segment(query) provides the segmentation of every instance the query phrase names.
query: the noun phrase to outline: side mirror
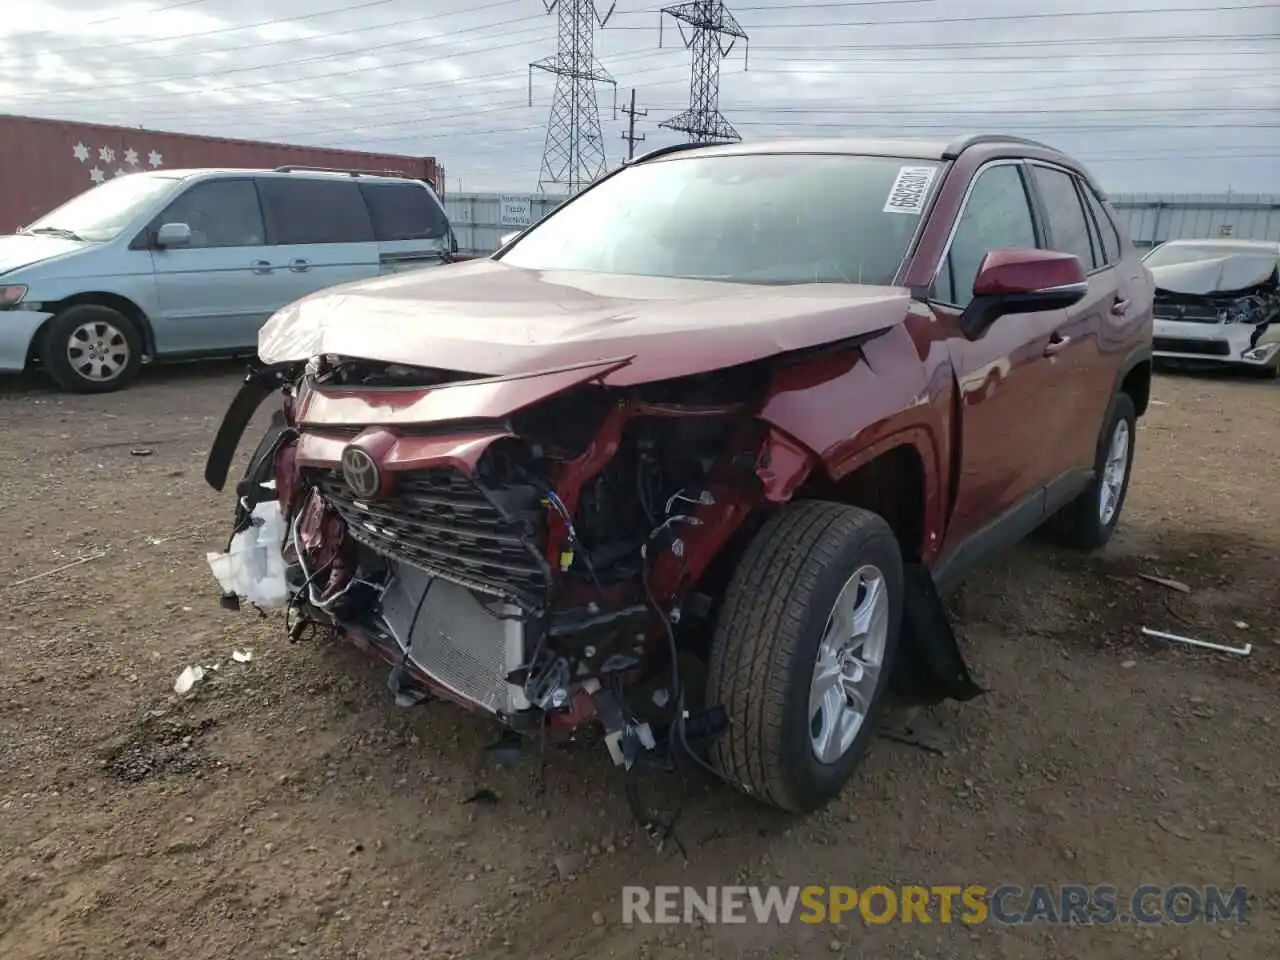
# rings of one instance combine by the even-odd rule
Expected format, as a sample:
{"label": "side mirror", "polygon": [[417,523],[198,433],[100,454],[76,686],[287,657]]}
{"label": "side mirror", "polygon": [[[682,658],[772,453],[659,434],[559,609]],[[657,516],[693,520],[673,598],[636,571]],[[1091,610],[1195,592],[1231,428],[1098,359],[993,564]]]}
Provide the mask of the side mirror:
{"label": "side mirror", "polygon": [[505,247],[519,237],[523,231],[516,230],[505,234],[500,237],[499,244],[499,248]]}
{"label": "side mirror", "polygon": [[191,241],[192,234],[189,225],[185,223],[165,223],[158,229],[156,237],[156,246],[162,249],[174,247],[182,247],[188,245]]}
{"label": "side mirror", "polygon": [[1001,316],[1064,309],[1078,303],[1089,291],[1085,269],[1078,257],[1060,252],[1027,248],[1010,248],[991,251],[986,255],[975,277],[972,299],[959,320],[962,331],[969,340],[977,339]]}

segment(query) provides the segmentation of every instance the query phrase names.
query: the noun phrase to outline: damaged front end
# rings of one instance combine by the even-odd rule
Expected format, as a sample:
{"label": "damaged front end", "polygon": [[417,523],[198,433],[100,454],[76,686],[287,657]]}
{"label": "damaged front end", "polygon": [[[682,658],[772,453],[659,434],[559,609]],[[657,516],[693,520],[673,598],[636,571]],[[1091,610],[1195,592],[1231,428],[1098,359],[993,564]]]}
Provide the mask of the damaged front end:
{"label": "damaged front end", "polygon": [[1275,255],[1229,254],[1151,268],[1156,285],[1154,304],[1155,331],[1154,346],[1156,356],[1169,360],[1240,364],[1273,371],[1280,367],[1280,274]]}
{"label": "damaged front end", "polygon": [[628,768],[678,737],[690,747],[724,728],[723,710],[698,702],[702,685],[691,681],[709,645],[715,590],[704,590],[759,503],[782,497],[808,468],[810,455],[756,417],[771,371],[764,362],[660,384],[609,388],[607,375],[628,365],[626,357],[511,377],[486,377],[342,358],[326,358],[298,366],[254,370],[246,380],[211,450],[206,479],[221,490],[238,440],[261,400],[278,393],[282,403],[237,488],[236,521],[227,550],[208,558],[229,606],[285,607],[292,638],[314,625],[329,627],[391,666],[389,684],[401,705],[443,696],[544,742],[601,737],[616,763]]}

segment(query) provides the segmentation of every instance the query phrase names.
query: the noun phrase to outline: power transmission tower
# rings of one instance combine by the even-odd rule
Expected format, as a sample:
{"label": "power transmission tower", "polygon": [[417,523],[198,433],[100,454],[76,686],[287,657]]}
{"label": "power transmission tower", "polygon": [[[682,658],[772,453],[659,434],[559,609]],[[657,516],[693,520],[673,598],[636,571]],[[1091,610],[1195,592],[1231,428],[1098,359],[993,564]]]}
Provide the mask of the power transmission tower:
{"label": "power transmission tower", "polygon": [[[683,42],[692,52],[692,64],[689,109],[659,124],[661,127],[686,133],[693,142],[735,142],[741,140],[740,134],[719,111],[720,61],[730,53],[738,38],[750,43],[748,36],[721,0],[693,0],[663,8],[660,15],[675,18]],[[662,42],[662,19],[660,19],[659,47]],[[686,36],[685,24],[691,28],[692,36]]]}
{"label": "power transmission tower", "polygon": [[556,76],[555,91],[549,118],[538,185],[539,192],[549,184],[564,187],[571,196],[606,172],[607,166],[596,94],[596,83],[606,83],[614,86],[616,102],[616,82],[596,59],[593,50],[594,28],[605,25],[613,12],[614,6],[601,16],[592,0],[544,0],[546,12],[557,12],[557,48],[553,56],[529,64],[529,102],[532,107],[532,70],[541,70]]}
{"label": "power transmission tower", "polygon": [[645,141],[646,137],[644,134],[635,134],[635,123],[637,116],[644,117],[648,115],[647,109],[637,111],[636,104],[636,89],[631,89],[630,107],[625,106],[621,108],[623,113],[628,115],[629,119],[628,131],[622,134],[621,138],[628,142],[628,161],[634,158],[635,147],[637,143]]}

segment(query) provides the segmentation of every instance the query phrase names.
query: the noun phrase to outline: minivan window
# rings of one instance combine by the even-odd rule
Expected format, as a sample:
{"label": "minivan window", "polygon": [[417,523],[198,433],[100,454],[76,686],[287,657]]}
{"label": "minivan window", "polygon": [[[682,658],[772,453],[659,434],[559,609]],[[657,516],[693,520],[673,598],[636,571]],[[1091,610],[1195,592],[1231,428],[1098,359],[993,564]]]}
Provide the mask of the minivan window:
{"label": "minivan window", "polygon": [[971,301],[974,282],[984,258],[993,250],[1004,248],[1035,248],[1037,244],[1033,218],[1022,178],[1016,165],[1003,164],[990,167],[980,173],[967,198],[955,231],[948,254],[942,265],[935,283],[934,296],[940,301],[964,307]]}
{"label": "minivan window", "polygon": [[258,185],[271,243],[279,245],[373,242],[374,234],[369,212],[355,181],[283,176],[259,178]]}
{"label": "minivan window", "polygon": [[1045,207],[1050,237],[1050,248],[1056,251],[1075,255],[1087,270],[1094,267],[1094,257],[1091,238],[1083,207],[1074,185],[1074,178],[1062,171],[1034,164],[1031,169]]}
{"label": "minivan window", "polygon": [[149,174],[131,174],[109,180],[74,197],[29,225],[22,233],[60,235],[92,242],[104,242],[113,239],[180,183],[177,177]]}
{"label": "minivan window", "polygon": [[847,283],[892,284],[939,178],[937,162],[872,156],[785,153],[752,155],[672,156],[625,168],[568,201],[528,231],[499,258],[509,265],[537,270],[565,270],[767,284]]}
{"label": "minivan window", "polygon": [[156,228],[168,223],[186,223],[191,229],[190,248],[257,246],[265,243],[265,231],[257,191],[251,179],[222,179],[197,183],[180,195],[153,223]]}
{"label": "minivan window", "polygon": [[358,186],[368,206],[376,239],[383,242],[443,238],[447,232],[447,220],[443,210],[426,188],[413,182],[396,183],[361,181]]}

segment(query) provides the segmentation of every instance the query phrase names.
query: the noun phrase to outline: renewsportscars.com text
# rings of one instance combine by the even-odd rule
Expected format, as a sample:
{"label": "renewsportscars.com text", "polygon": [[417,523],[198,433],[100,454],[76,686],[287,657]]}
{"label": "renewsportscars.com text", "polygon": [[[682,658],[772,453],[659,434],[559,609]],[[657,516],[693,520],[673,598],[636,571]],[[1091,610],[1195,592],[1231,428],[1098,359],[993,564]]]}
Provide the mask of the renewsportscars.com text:
{"label": "renewsportscars.com text", "polygon": [[835,923],[858,919],[870,924],[913,923],[1024,925],[1037,923],[1082,925],[1244,922],[1247,896],[1246,888],[1140,885],[1125,895],[1112,885],[1044,884],[1025,887],[1007,884],[991,888],[981,885],[877,885],[864,888],[816,885],[784,887],[734,886],[697,888],[676,886],[622,888],[622,919],[624,923],[690,924],[698,920],[710,923]]}

